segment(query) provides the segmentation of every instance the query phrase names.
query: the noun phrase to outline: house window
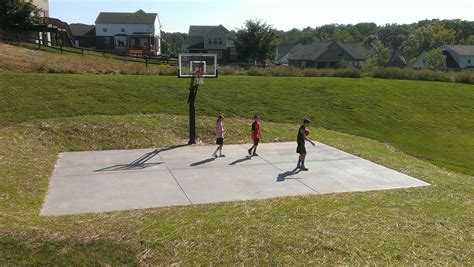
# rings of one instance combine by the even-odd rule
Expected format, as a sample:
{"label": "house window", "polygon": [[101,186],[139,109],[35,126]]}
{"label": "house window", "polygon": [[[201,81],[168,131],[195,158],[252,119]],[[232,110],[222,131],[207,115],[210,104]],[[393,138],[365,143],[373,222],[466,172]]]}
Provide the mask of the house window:
{"label": "house window", "polygon": [[218,38],[216,37],[214,37],[214,42],[212,43],[217,44],[218,42]]}
{"label": "house window", "polygon": [[218,38],[218,42],[221,46],[223,43],[223,42],[222,38]]}
{"label": "house window", "polygon": [[208,38],[208,44],[211,45],[212,45],[212,38]]}
{"label": "house window", "polygon": [[107,32],[108,31],[106,27],[103,27],[103,32]]}
{"label": "house window", "polygon": [[126,47],[127,45],[127,37],[125,36],[116,36],[115,39],[115,46],[118,47]]}
{"label": "house window", "polygon": [[306,61],[301,61],[300,66],[302,68],[306,68]]}
{"label": "house window", "polygon": [[121,28],[121,32],[124,33],[125,33],[125,28]]}
{"label": "house window", "polygon": [[106,45],[110,45],[111,43],[111,38],[109,37],[105,37],[104,40],[104,42]]}

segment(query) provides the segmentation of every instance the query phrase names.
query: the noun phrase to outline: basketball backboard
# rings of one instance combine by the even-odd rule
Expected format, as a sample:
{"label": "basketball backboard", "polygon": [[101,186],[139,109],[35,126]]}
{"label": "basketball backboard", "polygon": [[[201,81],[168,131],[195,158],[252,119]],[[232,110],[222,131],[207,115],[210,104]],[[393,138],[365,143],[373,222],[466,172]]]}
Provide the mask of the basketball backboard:
{"label": "basketball backboard", "polygon": [[208,54],[188,53],[184,53],[178,55],[178,77],[183,78],[190,78],[195,76],[196,72],[202,73],[201,77],[208,78],[215,78],[218,76],[217,63],[217,54]]}

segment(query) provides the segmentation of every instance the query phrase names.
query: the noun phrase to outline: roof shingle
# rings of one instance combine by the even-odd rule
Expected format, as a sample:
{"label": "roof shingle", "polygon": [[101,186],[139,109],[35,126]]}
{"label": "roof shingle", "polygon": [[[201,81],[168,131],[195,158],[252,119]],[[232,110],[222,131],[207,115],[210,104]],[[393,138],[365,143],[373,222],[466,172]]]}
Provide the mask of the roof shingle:
{"label": "roof shingle", "polygon": [[229,34],[230,33],[223,25],[213,26],[207,26],[195,25],[191,25],[189,28],[189,36],[205,36],[210,32],[213,30],[218,28],[218,29],[222,30],[225,34]]}
{"label": "roof shingle", "polygon": [[442,48],[448,48],[459,55],[464,56],[474,56],[474,45],[446,45]]}
{"label": "roof shingle", "polygon": [[369,51],[370,51],[368,47],[362,44],[345,44],[337,42],[338,43],[332,42],[313,42],[315,43],[300,46],[295,48],[292,54],[289,58],[291,60],[312,60],[312,61],[316,60],[324,53],[330,49],[331,44],[336,44],[349,54],[353,59],[358,60],[363,60],[367,59],[369,55]]}
{"label": "roof shingle", "polygon": [[108,12],[101,12],[98,16],[95,22],[97,24],[154,24],[157,17],[157,13],[147,13],[140,9],[137,12],[133,13]]}

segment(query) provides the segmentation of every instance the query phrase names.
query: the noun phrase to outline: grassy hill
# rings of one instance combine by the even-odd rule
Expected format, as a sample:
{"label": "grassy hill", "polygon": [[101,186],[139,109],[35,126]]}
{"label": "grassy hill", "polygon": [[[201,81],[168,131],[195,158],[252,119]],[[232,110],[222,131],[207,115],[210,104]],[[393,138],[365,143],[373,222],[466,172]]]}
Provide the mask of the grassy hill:
{"label": "grassy hill", "polygon": [[66,265],[181,264],[322,264],[454,265],[472,265],[474,258],[472,197],[474,193],[474,127],[472,117],[474,113],[474,86],[448,83],[368,79],[316,78],[286,78],[227,76],[205,82],[198,95],[198,134],[204,142],[212,142],[214,117],[220,113],[226,115],[229,143],[247,143],[250,118],[257,113],[262,117],[265,142],[294,140],[295,130],[303,117],[308,117],[314,121],[311,132],[315,139],[431,183],[428,187],[374,192],[319,195],[194,206],[56,217],[42,217],[38,216],[59,151],[138,148],[184,143],[186,139],[187,111],[186,101],[188,80],[157,76],[29,74],[0,73],[0,230],[0,264]]}
{"label": "grassy hill", "polygon": [[[176,67],[161,65],[154,65],[150,64],[148,67],[143,63],[121,60],[113,57],[109,54],[105,57],[100,53],[85,50],[84,55],[77,54],[78,49],[74,50],[77,53],[67,53],[69,52],[60,53],[60,51],[43,46],[41,50],[38,50],[36,45],[28,43],[23,43],[21,47],[17,46],[0,43],[0,72],[56,73],[101,74],[138,74],[167,75],[175,73]],[[65,46],[65,50],[70,49]]]}

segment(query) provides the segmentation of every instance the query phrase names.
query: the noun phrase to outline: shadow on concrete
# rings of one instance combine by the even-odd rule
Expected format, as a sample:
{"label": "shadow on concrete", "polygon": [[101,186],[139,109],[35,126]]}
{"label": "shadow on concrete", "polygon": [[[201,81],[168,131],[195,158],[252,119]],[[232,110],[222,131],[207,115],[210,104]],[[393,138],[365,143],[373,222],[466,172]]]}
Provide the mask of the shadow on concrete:
{"label": "shadow on concrete", "polygon": [[300,179],[298,178],[288,178],[288,177],[299,173],[301,170],[297,168],[294,169],[290,171],[287,171],[283,173],[280,173],[277,178],[277,182],[282,182],[288,179]]}
{"label": "shadow on concrete", "polygon": [[189,165],[193,167],[201,165],[214,161],[217,158],[211,157],[213,158],[209,158],[198,162],[196,162]]}
{"label": "shadow on concrete", "polygon": [[127,164],[125,164],[115,165],[100,169],[93,171],[96,172],[119,171],[130,170],[139,170],[147,168],[158,165],[163,164],[163,162],[147,163],[150,160],[157,155],[162,152],[171,150],[186,146],[188,145],[186,144],[182,144],[184,145],[178,145],[167,147],[168,148],[157,149],[151,152],[145,154],[141,156],[132,162]]}
{"label": "shadow on concrete", "polygon": [[240,163],[251,159],[251,156],[247,156],[241,159],[236,160],[229,164],[230,165],[235,165]]}

